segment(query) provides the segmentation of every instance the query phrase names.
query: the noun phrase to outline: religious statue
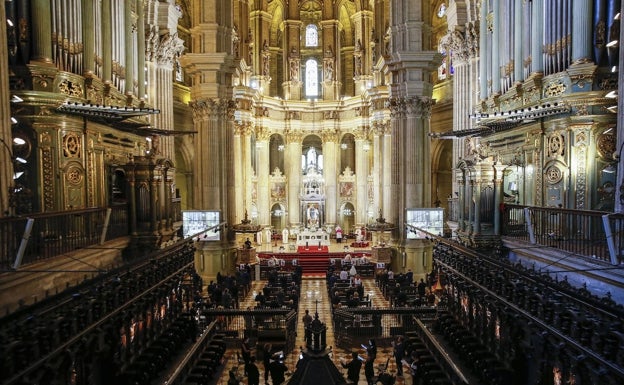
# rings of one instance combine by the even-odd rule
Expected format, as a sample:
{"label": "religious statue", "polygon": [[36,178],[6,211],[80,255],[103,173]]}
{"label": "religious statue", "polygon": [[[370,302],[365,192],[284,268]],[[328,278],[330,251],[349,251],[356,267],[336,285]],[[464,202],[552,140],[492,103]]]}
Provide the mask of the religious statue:
{"label": "religious statue", "polygon": [[272,239],[272,233],[271,229],[267,228],[265,230],[265,238],[267,243],[270,244]]}
{"label": "religious statue", "polygon": [[288,241],[289,233],[288,229],[284,228],[282,232],[282,241],[284,244],[288,244]]}
{"label": "religious statue", "polygon": [[291,60],[290,65],[290,77],[291,81],[297,81],[299,77],[298,67],[297,62],[296,60]]}
{"label": "religious statue", "polygon": [[326,60],[325,65],[324,80],[327,81],[331,81],[333,78],[333,73],[334,69],[333,68],[333,59],[328,59],[330,60]]}
{"label": "religious statue", "polygon": [[308,227],[313,228],[314,228],[318,227],[319,217],[319,211],[317,207],[313,205],[310,205],[307,210],[307,219]]}

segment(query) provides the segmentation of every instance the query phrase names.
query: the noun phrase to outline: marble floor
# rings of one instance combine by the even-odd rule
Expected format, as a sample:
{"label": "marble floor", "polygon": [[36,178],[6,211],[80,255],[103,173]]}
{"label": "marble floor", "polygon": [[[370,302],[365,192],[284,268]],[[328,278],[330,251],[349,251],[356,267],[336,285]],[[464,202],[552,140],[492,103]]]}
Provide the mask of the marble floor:
{"label": "marble floor", "polygon": [[[300,350],[299,346],[305,346],[303,324],[301,320],[306,309],[313,315],[318,311],[320,320],[327,325],[327,346],[332,348],[332,359],[341,372],[346,376],[346,369],[343,369],[340,363],[340,358],[349,358],[351,351],[335,348],[334,332],[331,320],[331,305],[326,287],[325,279],[304,278],[302,282],[298,313],[296,349],[287,356],[284,362],[290,371],[287,375],[286,383],[296,364]],[[241,383],[247,384],[247,379],[243,376],[243,367],[238,365],[236,356],[239,351],[234,349],[229,349],[226,353],[227,361],[222,375],[217,384],[227,385],[229,369],[235,368],[241,377]],[[364,279],[365,292],[371,295],[374,307],[389,307],[389,304],[375,284],[373,279]],[[396,372],[391,346],[378,346],[378,354],[374,366],[385,365],[389,357],[388,371],[393,374]],[[241,308],[251,307],[255,306],[253,293],[261,290],[265,286],[265,281],[255,281],[249,295],[240,304]],[[401,384],[411,385],[411,378],[406,374],[404,378],[398,377],[396,383]],[[367,385],[363,368],[361,369],[359,385]],[[365,357],[365,350],[359,346],[354,346],[353,350]],[[263,384],[264,380],[262,363],[257,363],[261,373],[260,377]],[[315,300],[320,297],[320,301]]]}

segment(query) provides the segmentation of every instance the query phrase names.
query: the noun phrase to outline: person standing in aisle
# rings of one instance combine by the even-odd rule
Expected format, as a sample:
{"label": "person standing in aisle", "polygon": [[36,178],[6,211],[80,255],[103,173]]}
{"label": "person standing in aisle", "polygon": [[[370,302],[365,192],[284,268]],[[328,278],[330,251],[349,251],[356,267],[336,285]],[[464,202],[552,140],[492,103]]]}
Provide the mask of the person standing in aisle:
{"label": "person standing in aisle", "polygon": [[245,372],[247,373],[248,381],[248,385],[259,385],[260,381],[260,376],[258,368],[256,365],[256,360],[255,356],[251,356],[249,362],[250,363],[245,366]]}
{"label": "person standing in aisle", "polygon": [[393,352],[396,362],[397,377],[403,377],[403,361],[402,363],[404,357],[405,349],[404,341],[402,336],[398,336],[396,342],[392,342],[393,348]]}

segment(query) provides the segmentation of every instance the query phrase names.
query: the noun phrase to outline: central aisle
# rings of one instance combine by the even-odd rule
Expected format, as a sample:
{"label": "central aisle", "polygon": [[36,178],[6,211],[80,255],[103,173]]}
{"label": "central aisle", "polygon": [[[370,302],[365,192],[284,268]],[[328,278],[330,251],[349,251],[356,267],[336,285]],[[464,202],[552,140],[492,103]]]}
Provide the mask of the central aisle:
{"label": "central aisle", "polygon": [[[341,372],[346,375],[346,370],[341,367],[340,358],[350,358],[350,351],[335,348],[334,330],[332,323],[332,310],[325,279],[318,279],[304,278],[301,283],[300,296],[297,319],[297,335],[295,349],[285,358],[285,363],[289,370],[286,382],[294,370],[297,362],[301,347],[305,346],[305,336],[302,319],[307,308],[312,316],[318,311],[320,321],[326,324],[327,328],[326,339],[327,347],[333,347],[332,359]],[[365,293],[369,295],[372,300],[372,306],[380,308],[389,307],[389,303],[375,284],[374,279],[363,279]],[[265,285],[267,281],[254,281],[249,295],[240,304],[240,308],[255,307],[255,296]],[[236,359],[229,359],[226,368],[217,383],[227,385],[228,371],[237,365]],[[390,347],[379,346],[379,354],[375,364],[385,363],[387,358],[391,353]],[[262,362],[257,365],[260,371],[261,383],[264,383],[264,372]],[[231,349],[225,354],[231,358],[236,357],[238,350]],[[359,385],[367,385],[362,368]],[[365,354],[362,348],[354,345],[353,349],[363,355]],[[397,384],[403,384],[403,378],[397,378]],[[254,345],[253,354],[261,347]],[[241,384],[247,384],[247,379],[243,377]]]}

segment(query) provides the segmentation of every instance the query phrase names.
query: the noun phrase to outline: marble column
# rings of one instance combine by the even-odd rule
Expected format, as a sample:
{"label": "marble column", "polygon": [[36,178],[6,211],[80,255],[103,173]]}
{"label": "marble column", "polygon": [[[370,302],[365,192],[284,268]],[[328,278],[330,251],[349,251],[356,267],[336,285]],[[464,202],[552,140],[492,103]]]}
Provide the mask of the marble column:
{"label": "marble column", "polygon": [[302,151],[301,134],[297,132],[289,132],[286,136],[287,145],[286,146],[287,155],[285,158],[285,165],[288,188],[288,205],[287,209],[288,213],[288,223],[291,227],[301,225],[300,210],[300,202],[299,197],[300,193],[302,168],[301,167],[301,159]]}
{"label": "marble column", "polygon": [[428,98],[420,97],[422,98],[410,98],[406,100],[406,123],[404,128],[404,132],[400,133],[402,144],[404,150],[401,161],[403,165],[404,179],[403,183],[404,193],[403,200],[406,208],[423,207],[431,207],[431,165],[430,142],[428,135],[429,129],[429,119],[433,102]]}
{"label": "marble column", "polygon": [[[205,99],[190,103],[193,109],[196,134],[195,135],[195,156],[193,164],[194,175],[193,192],[194,199],[192,209],[219,210],[227,199],[223,187],[227,185],[224,170],[226,162],[224,144],[226,140],[226,112],[227,106],[222,100],[212,99]],[[235,223],[232,218],[228,218],[229,222]],[[223,212],[224,220],[227,213]]]}
{"label": "marble column", "polygon": [[338,175],[337,171],[338,147],[337,141],[338,137],[336,133],[332,131],[327,131],[322,134],[323,144],[322,150],[323,156],[323,174],[325,182],[325,225],[334,227],[337,222],[337,204],[339,198],[337,192],[337,179]]}
{"label": "marble column", "polygon": [[393,201],[394,201],[392,193],[392,169],[391,165],[392,159],[392,127],[389,121],[383,124],[382,138],[381,136],[382,144],[381,166],[382,190],[382,208],[384,217],[389,218],[393,212]]}
{"label": "marble column", "polygon": [[233,154],[235,154],[232,160],[233,162],[234,184],[234,201],[242,204],[236,204],[235,212],[234,223],[239,224],[244,217],[245,204],[244,206],[244,197],[245,193],[244,188],[244,165],[243,146],[244,126],[240,123],[234,123],[234,133],[232,146]]}
{"label": "marble column", "polygon": [[592,26],[593,20],[591,16],[593,13],[592,0],[572,0],[572,17],[574,26],[572,36],[572,63],[584,60],[589,60],[592,58],[593,36],[593,30]]}
{"label": "marble column", "polygon": [[376,123],[372,133],[373,138],[371,147],[372,155],[372,167],[371,174],[373,179],[372,183],[373,193],[372,205],[369,210],[373,214],[375,218],[383,204],[381,192],[381,181],[382,173],[381,175],[382,162],[381,135],[383,130],[380,126],[382,124]]}
{"label": "marble column", "polygon": [[[243,193],[244,191],[243,200],[243,215],[246,211],[251,216],[251,212],[253,181],[252,154],[251,129],[251,123],[245,121],[242,133],[242,139],[243,177]],[[239,212],[238,208],[237,204],[237,212]]]}
{"label": "marble column", "polygon": [[368,146],[366,135],[362,134],[358,134],[355,139],[356,171],[355,169],[356,183],[356,210],[355,223],[359,226],[363,226],[367,224],[368,200],[368,191],[367,184],[369,169],[369,154],[365,147]]}
{"label": "marble column", "polygon": [[[160,109],[160,113],[149,117],[150,122],[154,127],[165,130],[174,130],[173,95],[173,64],[175,57],[182,53],[184,49],[184,42],[176,35],[168,35],[161,36],[158,46],[151,54],[152,61],[147,64],[147,82],[150,86],[148,90],[148,102],[156,108]],[[163,136],[160,140],[160,152],[163,157],[175,161],[174,136]]]}
{"label": "marble column", "polygon": [[270,226],[270,207],[269,178],[270,174],[269,145],[269,135],[263,129],[259,133],[257,129],[256,137],[257,149],[257,162],[256,166],[257,172],[257,197],[256,204],[258,212],[258,224],[263,228]]}

